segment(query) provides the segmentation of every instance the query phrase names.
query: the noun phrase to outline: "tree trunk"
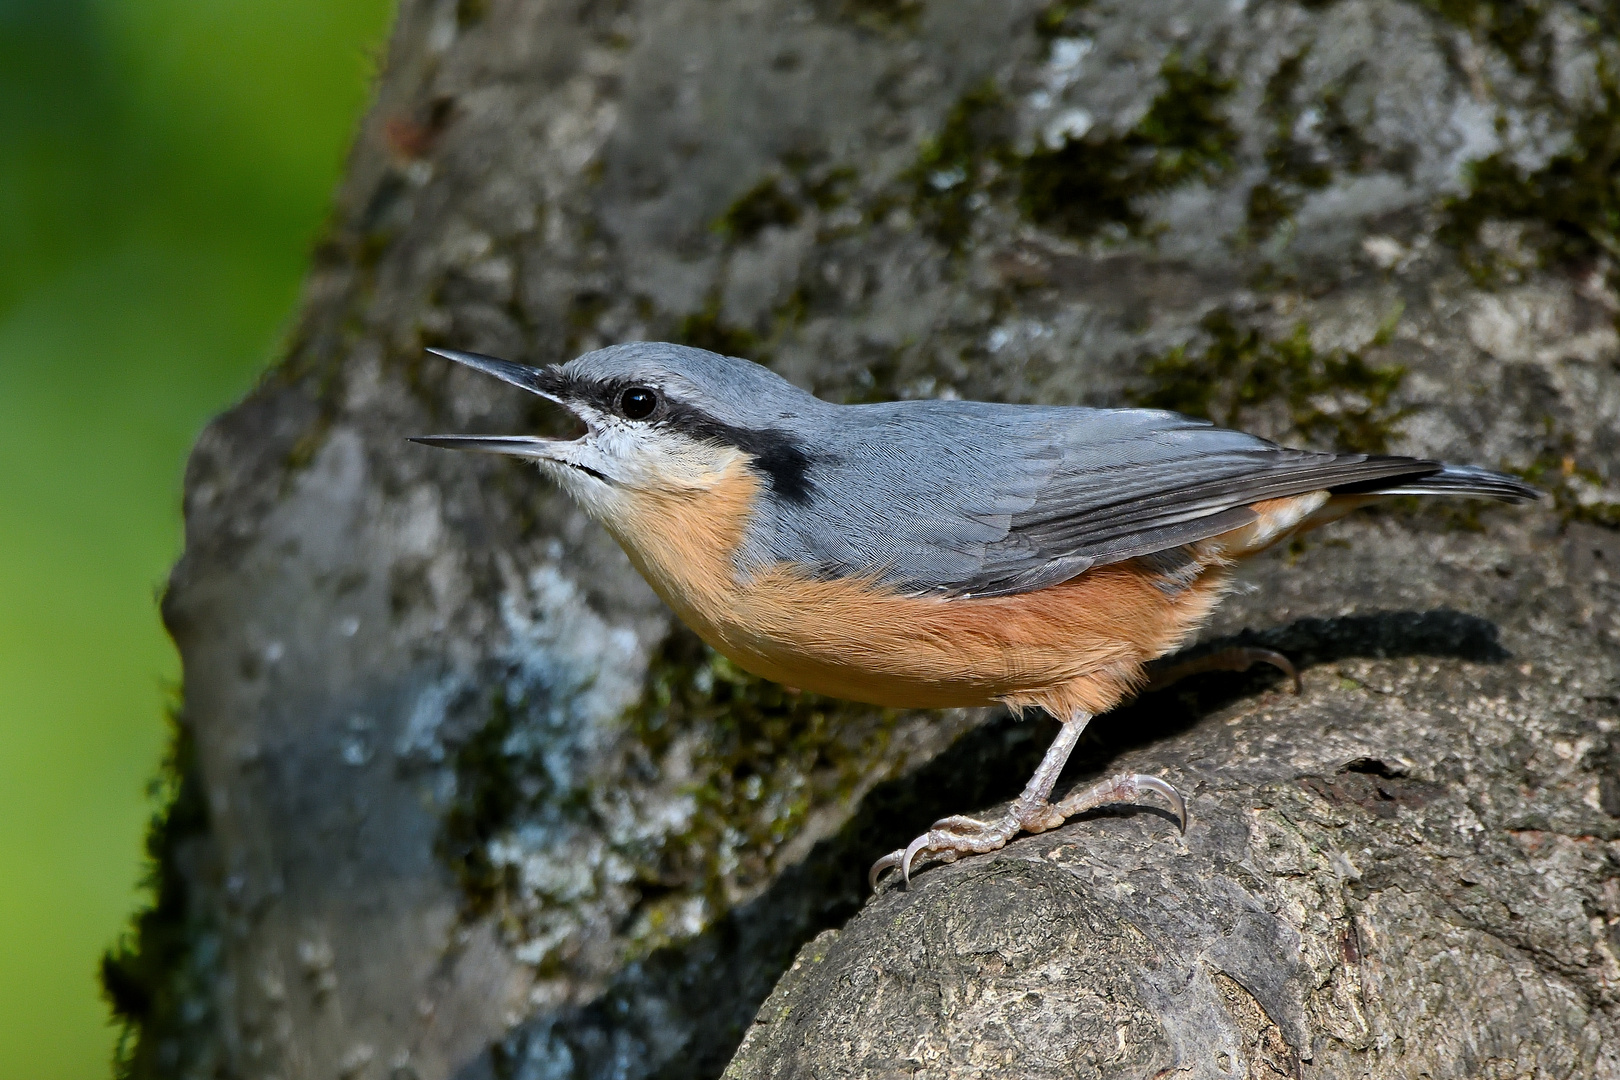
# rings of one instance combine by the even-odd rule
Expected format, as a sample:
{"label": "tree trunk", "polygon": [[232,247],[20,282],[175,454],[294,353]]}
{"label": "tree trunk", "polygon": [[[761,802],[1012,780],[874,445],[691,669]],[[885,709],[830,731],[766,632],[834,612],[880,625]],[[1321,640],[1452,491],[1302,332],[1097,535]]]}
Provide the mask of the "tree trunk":
{"label": "tree trunk", "polygon": [[[717,1076],[748,1034],[729,1075],[1300,1075],[1620,1074],[1620,712],[1618,296],[1620,10],[1612,3],[905,0],[407,0],[283,363],[200,439],[186,478],[187,545],[163,607],[186,667],[173,811],[154,834],[159,901],[106,969],[131,1075],[314,1078]],[[1256,561],[1210,634],[1270,642],[1308,665],[1299,699],[1261,677],[1210,676],[1097,720],[1066,779],[1120,766],[1165,773],[1193,799],[1186,839],[1159,813],[1096,816],[863,900],[865,866],[943,814],[978,809],[1014,794],[1052,733],[1047,720],[880,710],[792,694],[739,672],[679,629],[611,540],[529,470],[405,443],[413,433],[542,430],[556,419],[510,389],[422,353],[437,344],[546,364],[613,341],[673,338],[758,360],[839,401],[931,396],[1174,407],[1295,443],[1409,453],[1518,469],[1555,493],[1538,509],[1393,506]]]}

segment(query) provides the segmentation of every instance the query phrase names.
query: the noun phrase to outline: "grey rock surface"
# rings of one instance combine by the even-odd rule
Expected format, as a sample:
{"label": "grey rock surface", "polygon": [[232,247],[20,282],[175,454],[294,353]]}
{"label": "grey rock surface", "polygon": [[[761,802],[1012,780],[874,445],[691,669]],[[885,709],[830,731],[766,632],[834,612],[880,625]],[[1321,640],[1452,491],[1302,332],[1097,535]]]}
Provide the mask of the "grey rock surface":
{"label": "grey rock surface", "polygon": [[[1490,4],[963,0],[407,0],[282,363],[200,439],[187,476],[186,547],[164,605],[185,665],[184,719],[200,811],[169,833],[177,931],[136,1044],[155,1075],[303,1078],[717,1076],[746,1032],[733,1075],[1064,1073],[1606,1075],[1613,1070],[1620,867],[1616,572],[1620,405],[1614,280],[1620,16],[1611,3]],[[1255,628],[1314,663],[1301,700],[1220,678],[1103,719],[1069,775],[1120,763],[1165,770],[1195,796],[1195,824],[1184,844],[1155,815],[1088,820],[882,894],[837,936],[816,938],[750,1028],[749,1020],[801,944],[856,912],[868,863],[942,814],[987,806],[1016,792],[1049,730],[988,715],[894,713],[793,696],[739,673],[681,632],[610,540],[527,470],[405,444],[412,433],[541,430],[557,420],[501,386],[422,354],[440,344],[541,364],[633,338],[678,339],[756,358],[828,398],[956,396],[1018,401],[1174,404],[1289,441],[1392,449],[1527,471],[1558,495],[1541,508],[1478,515],[1396,508],[1259,562],[1210,635]]]}

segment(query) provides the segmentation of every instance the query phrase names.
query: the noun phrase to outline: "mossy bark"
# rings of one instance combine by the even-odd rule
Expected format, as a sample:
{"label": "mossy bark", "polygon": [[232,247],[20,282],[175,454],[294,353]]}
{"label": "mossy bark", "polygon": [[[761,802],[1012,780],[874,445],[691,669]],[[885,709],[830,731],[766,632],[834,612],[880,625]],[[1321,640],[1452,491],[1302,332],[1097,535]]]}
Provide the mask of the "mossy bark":
{"label": "mossy bark", "polygon": [[[187,543],[164,606],[185,663],[185,771],[173,822],[155,838],[156,905],[106,969],[133,1077],[717,1076],[747,1032],[733,1074],[1289,1072],[1459,1075],[1613,1071],[1620,928],[1620,592],[1616,291],[1617,11],[1611,3],[845,1],[407,0],[283,360],[248,399],[207,429],[187,470]],[[443,344],[540,364],[631,338],[675,338],[752,357],[838,401],[927,396],[1184,407],[1288,441],[1410,453],[1517,469],[1556,491],[1543,508],[1463,514],[1398,506],[1259,561],[1210,634],[1256,636],[1307,663],[1305,697],[1219,676],[1098,720],[1068,777],[1121,764],[1166,771],[1191,789],[1195,822],[1184,845],[1155,815],[1093,818],[863,902],[865,866],[940,815],[983,808],[1014,793],[1051,733],[1046,721],[888,711],[793,695],[740,673],[681,631],[606,535],[521,466],[408,445],[411,433],[546,430],[559,420],[534,402],[422,353]],[[756,1009],[801,944],[815,939],[750,1029]]]}

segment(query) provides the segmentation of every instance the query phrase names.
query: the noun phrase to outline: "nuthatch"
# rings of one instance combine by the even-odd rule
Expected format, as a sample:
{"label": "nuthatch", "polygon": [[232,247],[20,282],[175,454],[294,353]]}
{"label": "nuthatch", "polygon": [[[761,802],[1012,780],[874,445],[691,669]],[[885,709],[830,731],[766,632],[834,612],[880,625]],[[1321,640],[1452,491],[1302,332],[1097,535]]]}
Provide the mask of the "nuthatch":
{"label": "nuthatch", "polygon": [[1145,684],[1145,665],[1181,646],[1204,623],[1228,586],[1232,563],[1368,503],[1394,495],[1464,495],[1518,503],[1539,497],[1536,489],[1502,473],[1410,457],[1301,451],[1164,410],[1024,406],[964,401],[920,400],[845,406],[822,401],[755,363],[673,344],[633,343],[594,351],[557,367],[533,368],[473,353],[431,350],[564,406],[584,422],[587,432],[573,441],[525,436],[445,435],[416,442],[530,458],[613,535],[654,590],[708,644],[754,675],[822,694],[895,707],[1041,706],[1061,722],[1060,733],[1020,796],[998,822],[951,816],[872,866],[871,880],[897,866],[907,881],[916,856],[948,860],[998,849],[1020,831],[1046,831],[1081,811],[1155,792],[1167,799],[1185,830],[1185,805],[1176,790],[1159,777],[1121,774],[1052,803],[1047,799],[1085,724]]}

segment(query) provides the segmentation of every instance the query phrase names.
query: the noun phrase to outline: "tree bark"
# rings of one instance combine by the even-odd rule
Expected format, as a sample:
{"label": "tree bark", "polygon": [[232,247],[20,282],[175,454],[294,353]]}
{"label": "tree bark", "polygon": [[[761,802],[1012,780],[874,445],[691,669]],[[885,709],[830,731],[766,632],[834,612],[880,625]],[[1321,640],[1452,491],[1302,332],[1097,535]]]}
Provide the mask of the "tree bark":
{"label": "tree bark", "polygon": [[[1620,15],[1612,3],[1485,4],[964,0],[406,0],[285,357],[255,392],[202,435],[187,472],[186,547],[163,606],[186,668],[176,810],[154,836],[160,901],[107,969],[132,1075],[356,1078],[717,1076],[747,1034],[728,1075],[1498,1075],[1615,1075],[1620,931],[1620,667],[1617,301]],[[1044,720],[878,710],[789,694],[737,671],[682,632],[609,539],[529,470],[405,443],[413,433],[542,430],[557,420],[510,389],[422,354],[438,344],[547,364],[617,340],[673,338],[756,359],[839,401],[918,396],[1177,407],[1295,443],[1410,453],[1519,469],[1555,493],[1540,508],[1474,511],[1396,506],[1257,561],[1209,634],[1271,643],[1308,665],[1299,699],[1258,677],[1211,676],[1098,720],[1063,783],[1108,768],[1163,772],[1193,797],[1186,840],[1158,813],[1097,816],[885,891],[862,909],[865,866],[939,817],[1011,797],[1052,732]]]}

